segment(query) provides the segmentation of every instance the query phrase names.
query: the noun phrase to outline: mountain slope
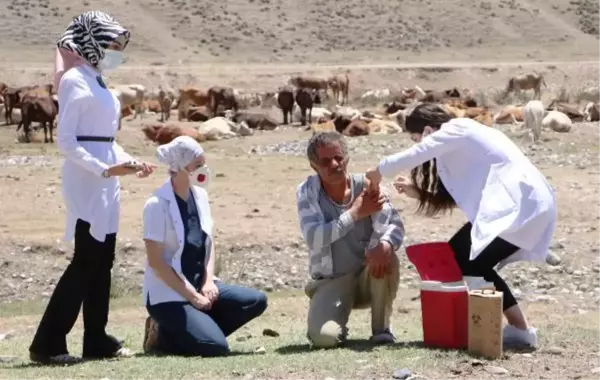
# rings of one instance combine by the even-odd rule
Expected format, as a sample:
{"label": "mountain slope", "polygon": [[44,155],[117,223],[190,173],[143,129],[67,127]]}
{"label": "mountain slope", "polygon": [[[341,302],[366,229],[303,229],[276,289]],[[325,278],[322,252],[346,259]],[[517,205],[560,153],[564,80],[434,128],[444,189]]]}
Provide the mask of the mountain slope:
{"label": "mountain slope", "polygon": [[336,1],[320,0],[231,0],[215,2],[192,0],[102,0],[98,1],[48,0],[1,0],[0,6],[0,59],[7,62],[51,62],[55,41],[73,16],[90,9],[100,9],[112,14],[133,32],[133,39],[127,53],[131,61],[136,63],[219,62],[300,62],[358,63],[362,62],[496,60],[526,59],[561,60],[593,59],[598,57],[598,0],[486,0],[481,1],[457,0],[445,2],[433,0],[371,1],[353,0]]}

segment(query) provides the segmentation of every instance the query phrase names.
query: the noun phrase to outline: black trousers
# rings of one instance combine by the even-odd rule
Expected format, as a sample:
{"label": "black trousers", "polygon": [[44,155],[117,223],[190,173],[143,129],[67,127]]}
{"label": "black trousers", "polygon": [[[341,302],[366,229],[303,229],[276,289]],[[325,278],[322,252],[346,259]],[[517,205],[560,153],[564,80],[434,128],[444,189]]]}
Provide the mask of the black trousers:
{"label": "black trousers", "polygon": [[454,252],[456,260],[464,276],[473,276],[482,277],[489,282],[493,282],[497,290],[503,292],[503,311],[517,304],[517,302],[509,287],[494,269],[497,264],[519,250],[518,247],[498,237],[491,242],[474,260],[470,260],[471,240],[471,233],[472,225],[469,221],[450,239],[449,243]]}
{"label": "black trousers", "polygon": [[98,241],[89,234],[90,224],[80,219],[76,223],[74,257],[58,282],[50,299],[30,348],[30,352],[40,355],[51,356],[68,353],[66,338],[77,319],[81,306],[83,305],[84,336],[83,341],[83,357],[90,358],[100,358],[109,357],[121,348],[121,343],[106,333],[105,329],[108,321],[111,280],[111,271],[115,256],[116,234],[110,234],[106,236],[105,242]]}

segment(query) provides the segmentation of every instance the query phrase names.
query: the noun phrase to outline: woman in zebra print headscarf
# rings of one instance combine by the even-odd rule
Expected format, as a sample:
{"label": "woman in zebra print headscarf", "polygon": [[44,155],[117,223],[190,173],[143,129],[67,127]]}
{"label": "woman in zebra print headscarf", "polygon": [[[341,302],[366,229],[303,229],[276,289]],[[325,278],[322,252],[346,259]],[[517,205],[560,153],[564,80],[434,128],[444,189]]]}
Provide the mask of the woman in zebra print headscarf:
{"label": "woman in zebra print headscarf", "polygon": [[103,12],[97,11],[91,11],[82,14],[74,19],[60,38],[57,43],[55,87],[58,88],[62,75],[72,67],[79,65],[85,62],[94,67],[102,70],[107,54],[114,54],[114,50],[108,49],[116,43],[122,51],[128,44],[130,37],[130,32],[122,26],[111,16]]}
{"label": "woman in zebra print headscarf", "polygon": [[83,304],[84,335],[83,340],[83,359],[96,359],[130,356],[131,352],[116,338],[106,333],[111,285],[111,270],[113,266],[120,211],[120,185],[118,177],[130,174],[143,178],[151,174],[155,166],[134,161],[114,139],[120,120],[120,103],[117,97],[107,89],[100,75],[117,67],[122,61],[122,50],[128,45],[130,33],[109,15],[98,11],[83,13],[73,20],[57,43],[56,85],[59,105],[57,144],[65,159],[62,170],[62,190],[67,212],[65,241],[76,240],[73,258],[55,288],[29,350],[32,361],[47,363],[73,364],[80,360],[68,354],[66,338],[73,326]]}

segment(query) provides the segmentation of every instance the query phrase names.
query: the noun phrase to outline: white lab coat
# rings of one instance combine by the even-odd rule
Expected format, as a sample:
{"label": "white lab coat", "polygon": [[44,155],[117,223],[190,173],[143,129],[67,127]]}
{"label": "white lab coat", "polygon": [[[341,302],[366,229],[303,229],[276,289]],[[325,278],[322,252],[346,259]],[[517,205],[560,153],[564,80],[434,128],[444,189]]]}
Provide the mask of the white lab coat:
{"label": "white lab coat", "polygon": [[554,192],[544,176],[511,140],[499,130],[485,126],[469,118],[456,118],[442,125],[440,129],[430,134],[409,149],[382,159],[378,167],[381,174],[388,177],[413,168],[436,157],[439,177],[457,204],[473,225],[471,233],[472,244],[470,258],[475,259],[497,236],[521,248],[501,263],[500,267],[518,260],[539,261],[545,260],[556,224],[557,212]]}
{"label": "white lab coat", "polygon": [[90,233],[97,240],[103,242],[106,235],[118,232],[120,205],[120,185],[118,177],[104,178],[101,173],[112,165],[133,159],[115,142],[77,141],[77,136],[91,136],[114,137],[117,131],[120,117],[120,103],[110,90],[100,87],[97,79],[98,73],[92,66],[82,65],[70,69],[62,76],[58,89],[59,112],[58,117],[57,144],[65,159],[62,171],[62,191],[67,211],[67,225],[64,239],[68,241],[73,240],[77,218],[90,223]]}
{"label": "white lab coat", "polygon": [[[184,247],[185,231],[179,207],[177,203],[171,181],[169,178],[145,203],[143,214],[143,238],[162,243],[164,247],[163,258],[184,281],[188,281],[182,271],[181,259]],[[148,300],[151,305],[166,302],[186,302],[187,300],[176,291],[168,286],[154,271],[146,260],[146,266],[143,283],[143,301],[145,305]],[[192,186],[192,192],[196,205],[202,230],[206,233],[205,247],[206,251],[205,260],[206,266],[213,252],[213,237],[212,233],[213,223],[208,196],[206,190],[200,187]]]}

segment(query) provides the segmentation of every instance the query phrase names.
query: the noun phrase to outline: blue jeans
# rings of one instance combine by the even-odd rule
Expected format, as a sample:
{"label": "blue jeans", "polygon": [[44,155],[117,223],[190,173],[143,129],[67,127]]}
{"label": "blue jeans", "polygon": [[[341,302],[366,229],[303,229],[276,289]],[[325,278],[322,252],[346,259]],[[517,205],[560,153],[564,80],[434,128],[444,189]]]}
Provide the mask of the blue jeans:
{"label": "blue jeans", "polygon": [[226,337],[253,319],[261,315],[267,307],[267,298],[265,294],[257,290],[240,286],[225,284],[216,280],[216,285],[219,291],[219,297],[208,311],[201,311],[195,308],[188,302],[167,302],[146,306],[150,316],[159,324],[157,351],[164,354],[207,357],[225,355],[230,352]]}

